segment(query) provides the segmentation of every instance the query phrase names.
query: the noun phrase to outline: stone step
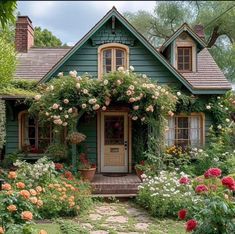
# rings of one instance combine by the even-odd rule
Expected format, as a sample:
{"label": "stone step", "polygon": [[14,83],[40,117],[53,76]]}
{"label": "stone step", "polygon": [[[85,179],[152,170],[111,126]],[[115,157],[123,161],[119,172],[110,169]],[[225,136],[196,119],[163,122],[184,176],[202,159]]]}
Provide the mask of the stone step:
{"label": "stone step", "polygon": [[103,197],[108,198],[113,197],[124,198],[125,197],[130,198],[135,197],[138,195],[135,193],[133,194],[92,194],[92,197]]}

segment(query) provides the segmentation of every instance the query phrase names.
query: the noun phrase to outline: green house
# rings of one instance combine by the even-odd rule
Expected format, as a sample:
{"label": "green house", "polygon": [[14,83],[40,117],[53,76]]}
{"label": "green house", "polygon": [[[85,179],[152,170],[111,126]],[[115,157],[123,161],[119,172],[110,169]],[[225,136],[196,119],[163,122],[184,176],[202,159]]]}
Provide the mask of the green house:
{"label": "green house", "polygon": [[[159,84],[177,87],[180,91],[197,96],[204,100],[208,100],[213,95],[221,95],[232,88],[210,54],[206,46],[202,27],[198,26],[193,30],[187,24],[183,24],[160,48],[156,48],[147,41],[116,9],[112,8],[86,35],[71,48],[33,48],[34,42],[32,21],[26,16],[19,16],[16,25],[16,45],[18,62],[15,79],[37,80],[39,84],[47,82],[57,76],[60,71],[67,75],[71,71],[76,70],[79,76],[87,72],[95,79],[102,79],[103,74],[113,71],[120,67],[127,69],[131,66],[135,67],[135,72],[145,74]],[[137,152],[138,138],[141,134],[140,126],[128,117],[128,108],[114,105],[104,111],[97,111],[95,117],[82,116],[77,125],[78,130],[86,135],[86,149],[90,160],[96,163],[98,173],[109,172],[131,172],[133,164],[140,159]],[[37,120],[28,116],[26,106],[19,101],[23,97],[2,96],[6,103],[6,134],[5,155],[18,150],[29,149],[26,158],[40,157],[43,153],[44,149],[52,140],[52,134],[49,126],[45,134],[40,134],[42,130]],[[168,146],[175,145],[195,147],[202,147],[207,139],[208,129],[213,122],[213,116],[208,112],[178,113],[168,119],[169,130],[166,132],[165,141]]]}

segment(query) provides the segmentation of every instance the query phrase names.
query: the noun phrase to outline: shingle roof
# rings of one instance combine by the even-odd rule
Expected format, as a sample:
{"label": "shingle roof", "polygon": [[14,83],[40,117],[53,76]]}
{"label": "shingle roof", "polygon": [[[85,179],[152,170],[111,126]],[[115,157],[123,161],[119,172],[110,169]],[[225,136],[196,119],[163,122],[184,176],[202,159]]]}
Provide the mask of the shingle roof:
{"label": "shingle roof", "polygon": [[197,54],[197,72],[195,72],[181,73],[194,88],[195,89],[231,89],[231,84],[228,82],[223,73],[215,62],[213,58],[209,52],[208,49],[205,48]]}
{"label": "shingle roof", "polygon": [[29,53],[18,53],[17,56],[18,63],[17,65],[15,74],[15,78],[20,79],[36,80],[40,80],[63,56],[71,49],[69,48],[32,48],[27,52]]}

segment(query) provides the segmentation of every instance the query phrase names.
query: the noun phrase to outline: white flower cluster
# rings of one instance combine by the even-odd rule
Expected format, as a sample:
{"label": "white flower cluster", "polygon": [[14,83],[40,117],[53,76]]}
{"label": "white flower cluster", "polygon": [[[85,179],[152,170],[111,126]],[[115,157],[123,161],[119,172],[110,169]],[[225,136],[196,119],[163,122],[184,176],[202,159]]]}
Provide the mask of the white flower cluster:
{"label": "white flower cluster", "polygon": [[14,164],[15,167],[16,165],[19,169],[18,168],[17,173],[19,177],[23,177],[30,178],[32,183],[35,181],[45,178],[45,176],[50,176],[53,174],[51,173],[56,173],[55,170],[55,164],[51,161],[49,161],[46,157],[42,157],[34,164],[27,163],[26,161],[23,161],[17,160]]}
{"label": "white flower cluster", "polygon": [[143,184],[139,186],[139,191],[144,190],[148,192],[151,197],[161,200],[172,199],[183,199],[186,197],[195,195],[192,187],[190,184],[184,185],[182,186],[179,182],[180,177],[184,176],[188,177],[189,176],[182,172],[181,171],[180,175],[175,172],[173,172],[161,171],[158,176],[153,176],[155,177],[144,175],[146,174],[142,174]]}

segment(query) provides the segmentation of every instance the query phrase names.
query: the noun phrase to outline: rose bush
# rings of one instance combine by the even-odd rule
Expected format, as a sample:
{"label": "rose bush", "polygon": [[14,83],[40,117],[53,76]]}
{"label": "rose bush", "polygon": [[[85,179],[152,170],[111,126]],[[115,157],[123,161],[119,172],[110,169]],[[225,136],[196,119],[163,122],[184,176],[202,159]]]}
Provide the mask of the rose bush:
{"label": "rose bush", "polygon": [[105,111],[109,107],[111,103],[122,103],[128,105],[130,108],[130,117],[134,120],[138,119],[144,122],[148,120],[154,113],[166,115],[171,114],[174,110],[177,97],[173,95],[168,87],[163,87],[158,85],[152,81],[145,75],[137,74],[131,71],[124,71],[122,68],[117,71],[109,73],[102,78],[104,79],[93,79],[86,75],[80,77],[74,72],[70,73],[70,76],[64,76],[61,73],[58,78],[53,80],[47,84],[43,84],[40,88],[40,95],[35,96],[34,100],[30,108],[31,113],[39,114],[39,120],[46,122],[51,122],[56,126],[60,126],[64,127],[73,123],[78,112],[82,111],[90,113],[95,113],[95,111],[101,110]]}
{"label": "rose bush", "polygon": [[218,168],[209,168],[204,174],[204,178],[200,177],[195,180],[196,181],[195,190],[201,200],[201,202],[194,203],[191,210],[185,209],[179,210],[178,215],[179,219],[185,219],[186,217],[193,218],[193,219],[187,221],[185,228],[187,232],[192,232],[196,234],[228,234],[235,233],[235,225],[234,221],[235,215],[235,200],[233,196],[233,192],[235,191],[235,181],[233,177],[227,176],[220,179],[222,171]]}
{"label": "rose bush", "polygon": [[[192,185],[188,183],[190,181],[187,175],[182,172],[182,173],[162,171],[158,175],[154,176],[148,176],[144,174],[142,176],[143,180],[143,184],[139,186],[139,190],[137,198],[137,202],[144,207],[148,209],[153,216],[161,217],[174,216],[183,205],[187,204],[187,207],[191,207],[195,194]],[[179,183],[182,182],[182,178],[185,178],[185,183]]]}

